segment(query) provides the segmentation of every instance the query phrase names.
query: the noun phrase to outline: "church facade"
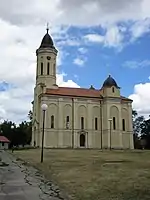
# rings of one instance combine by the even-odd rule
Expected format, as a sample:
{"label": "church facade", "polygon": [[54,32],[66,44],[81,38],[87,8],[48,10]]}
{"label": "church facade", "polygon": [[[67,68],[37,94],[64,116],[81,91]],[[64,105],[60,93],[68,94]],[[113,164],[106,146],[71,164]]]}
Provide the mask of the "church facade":
{"label": "church facade", "polygon": [[109,75],[104,82],[100,89],[95,89],[92,85],[89,89],[81,88],[58,87],[56,83],[56,60],[58,52],[55,47],[52,39],[47,30],[47,32],[43,38],[40,46],[36,52],[37,58],[36,81],[34,91],[32,133],[32,146],[42,147],[42,140],[43,112],[41,108],[42,104],[47,104],[48,108],[45,112],[44,146],[46,148],[93,148],[104,149],[133,149],[133,137],[132,114],[132,100],[125,97],[121,96],[119,87],[114,79]]}

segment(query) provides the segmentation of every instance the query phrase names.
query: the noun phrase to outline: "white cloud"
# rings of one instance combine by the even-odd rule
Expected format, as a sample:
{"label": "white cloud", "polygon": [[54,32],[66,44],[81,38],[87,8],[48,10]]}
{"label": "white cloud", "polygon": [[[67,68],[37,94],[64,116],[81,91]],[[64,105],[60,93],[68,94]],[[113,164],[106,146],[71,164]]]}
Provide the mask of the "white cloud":
{"label": "white cloud", "polygon": [[104,37],[102,35],[94,34],[87,34],[89,35],[85,35],[84,38],[91,42],[100,42],[100,43],[104,41]]}
{"label": "white cloud", "polygon": [[116,26],[112,26],[114,27],[109,28],[106,33],[104,41],[105,42],[105,46],[114,47],[120,46],[123,40],[123,34],[122,34],[125,30],[120,28]]}
{"label": "white cloud", "polygon": [[11,0],[11,2],[8,0],[0,0],[1,7],[0,8],[1,18],[15,24],[28,24],[42,23],[48,21],[55,23],[59,23],[78,25],[97,25],[100,23],[113,22],[131,19],[137,19],[141,17],[145,17],[145,14],[149,16],[149,6],[150,4],[148,0],[125,0],[127,1],[121,0],[82,0],[78,1],[74,0],[70,1],[71,0],[54,0],[52,4],[49,0],[42,0],[44,1],[36,0],[31,0],[33,1],[28,0],[24,1],[16,0]]}
{"label": "white cloud", "polygon": [[[60,41],[59,40],[58,45],[62,45],[73,46],[80,46],[80,41],[77,40],[79,39],[73,38],[65,38],[67,39],[62,38],[64,39]],[[68,35],[68,37],[69,37],[69,36]]]}
{"label": "white cloud", "polygon": [[138,113],[141,115],[145,115],[143,116],[148,117],[150,114],[150,82],[146,82],[148,83],[143,83],[137,84],[134,86],[134,90],[133,94],[132,94],[128,97],[133,100],[133,108],[138,111]]}
{"label": "white cloud", "polygon": [[[80,1],[80,5],[79,7],[79,2],[75,0],[70,1],[68,0],[61,0],[60,3],[59,8],[63,10],[61,17],[63,17],[65,22],[67,23],[71,20],[73,24],[88,25],[97,25],[101,23],[105,24],[108,23],[112,23],[124,20],[135,19],[140,18],[143,13],[142,6],[149,3],[141,0],[125,0],[127,1],[121,0],[92,0],[82,0]],[[78,13],[78,18],[76,14],[76,13]]]}
{"label": "white cloud", "polygon": [[84,57],[84,59],[82,58],[75,58],[73,62],[75,65],[82,66],[85,64],[86,60]]}
{"label": "white cloud", "polygon": [[125,31],[126,30],[121,28],[123,27],[112,26],[106,29],[106,33],[104,35],[96,34],[89,34],[84,36],[85,40],[92,42],[101,43],[105,46],[110,47],[116,47],[121,48],[122,43],[124,38],[123,35],[123,34]]}
{"label": "white cloud", "polygon": [[[27,115],[29,110],[32,108],[31,103],[31,102],[33,99],[33,95],[34,83],[35,81],[28,83],[28,82],[24,80],[22,83],[23,84],[24,82],[24,87],[22,84],[21,88],[18,84],[15,88],[10,88],[9,90],[0,92],[0,119],[8,119],[14,121],[15,121],[18,123],[23,120],[27,119]],[[67,75],[63,73],[61,74],[57,74],[57,84],[62,87],[73,87],[78,88],[81,87],[72,80],[64,80],[64,77]],[[28,80],[28,78],[25,79]]]}
{"label": "white cloud", "polygon": [[[39,26],[33,27],[35,26],[26,26],[20,27],[16,25],[12,25],[4,21],[0,20],[0,29],[1,33],[0,42],[1,46],[0,51],[0,58],[1,62],[0,69],[0,83],[5,82],[12,86],[8,88],[8,90],[0,92],[0,118],[12,120],[18,122],[26,119],[28,112],[31,108],[31,102],[33,99],[33,89],[35,84],[36,62],[36,50],[39,46],[42,38],[45,33],[43,27]],[[79,87],[76,83],[71,80],[64,80],[64,74],[57,74],[57,82],[60,86]],[[65,33],[66,29],[57,26],[50,30],[53,36],[57,38],[61,38]],[[62,64],[64,57],[68,55],[67,52],[62,51],[61,47],[56,44],[56,47],[59,51],[58,58],[57,62],[58,66]]]}
{"label": "white cloud", "polygon": [[141,61],[126,61],[123,65],[123,67],[125,67],[133,69],[141,68],[145,67],[150,66],[150,60],[145,60]]}
{"label": "white cloud", "polygon": [[80,86],[72,80],[68,80],[66,81],[65,82],[64,77],[68,75],[64,73],[60,74],[57,74],[57,84],[61,87],[69,87],[76,88],[80,88]]}
{"label": "white cloud", "polygon": [[81,47],[77,50],[82,54],[88,53],[86,52],[89,50],[85,49],[87,48]]}
{"label": "white cloud", "polygon": [[138,38],[142,36],[148,32],[150,31],[150,18],[148,18],[141,20],[137,21],[132,25],[130,30],[131,34],[131,41],[133,42]]}
{"label": "white cloud", "polygon": [[[0,0],[0,31],[1,35],[0,40],[0,58],[1,62],[0,69],[0,82],[4,81],[14,86],[7,91],[0,92],[0,117],[2,117],[17,121],[23,120],[25,118],[30,107],[30,103],[33,99],[33,89],[35,81],[36,58],[35,53],[45,32],[45,25],[47,21],[50,23],[50,31],[53,37],[58,40],[56,46],[58,50],[60,50],[58,58],[58,65],[61,65],[65,56],[67,56],[67,52],[64,52],[62,46],[68,45],[80,47],[82,44],[80,40],[67,34],[67,30],[71,26],[89,27],[93,26],[100,25],[107,31],[104,35],[98,35],[91,32],[87,39],[93,42],[98,42],[109,47],[118,47],[122,46],[124,35],[124,29],[118,26],[117,22],[126,22],[131,21],[134,23],[130,29],[132,39],[139,37],[149,30],[149,20],[145,18],[150,17],[150,0],[100,0],[79,0],[81,1],[73,0],[53,0],[53,4],[48,0],[34,0],[30,1],[28,0],[24,1],[18,0]],[[71,80],[63,80],[67,78],[62,74],[57,75],[59,85],[66,86],[79,87]],[[78,57],[78,64],[83,65],[86,60]],[[81,49],[79,51],[83,53]],[[14,105],[13,109],[11,105]]]}

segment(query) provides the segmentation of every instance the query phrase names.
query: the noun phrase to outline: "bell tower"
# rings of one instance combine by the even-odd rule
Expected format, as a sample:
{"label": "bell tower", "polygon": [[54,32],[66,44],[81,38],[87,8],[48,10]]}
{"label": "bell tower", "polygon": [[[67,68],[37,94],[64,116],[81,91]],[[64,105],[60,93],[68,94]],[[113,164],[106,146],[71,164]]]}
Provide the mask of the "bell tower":
{"label": "bell tower", "polygon": [[41,127],[40,123],[41,119],[41,105],[42,101],[41,94],[45,93],[47,87],[48,88],[57,89],[58,87],[56,84],[56,60],[58,51],[57,51],[55,47],[52,39],[49,33],[49,28],[47,27],[46,33],[43,38],[41,42],[40,46],[36,51],[37,60],[36,75],[36,84],[34,90],[33,112],[32,134],[32,145],[35,146],[39,146],[41,145],[41,141],[40,137],[41,133]]}
{"label": "bell tower", "polygon": [[43,85],[47,88],[52,88],[57,86],[56,83],[56,64],[57,52],[58,52],[54,46],[53,40],[49,34],[49,29],[47,26],[47,31],[45,35],[42,40],[40,47],[36,50],[37,61],[36,76],[36,86],[39,85]]}

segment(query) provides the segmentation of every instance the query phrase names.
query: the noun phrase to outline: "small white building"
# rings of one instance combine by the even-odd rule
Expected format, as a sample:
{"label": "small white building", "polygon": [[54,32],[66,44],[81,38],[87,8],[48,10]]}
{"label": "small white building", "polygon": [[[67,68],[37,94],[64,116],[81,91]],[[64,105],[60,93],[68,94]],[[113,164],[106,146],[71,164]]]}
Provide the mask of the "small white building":
{"label": "small white building", "polygon": [[0,136],[0,149],[8,149],[10,141],[4,136]]}

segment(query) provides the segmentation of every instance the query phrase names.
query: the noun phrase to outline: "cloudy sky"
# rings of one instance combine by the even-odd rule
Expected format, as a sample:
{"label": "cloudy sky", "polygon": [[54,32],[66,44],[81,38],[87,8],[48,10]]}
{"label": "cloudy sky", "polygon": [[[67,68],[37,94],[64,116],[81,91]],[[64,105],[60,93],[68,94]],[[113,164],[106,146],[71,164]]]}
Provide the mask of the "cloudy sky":
{"label": "cloudy sky", "polygon": [[0,119],[7,119],[19,122],[26,119],[28,112],[31,108],[31,102],[33,99],[33,90],[35,83],[36,57],[35,53],[40,44],[42,38],[46,31],[46,23],[49,22],[50,26],[50,32],[54,40],[56,48],[59,49],[57,75],[57,82],[60,86],[79,87],[89,87],[92,83],[96,88],[100,88],[103,82],[110,73],[116,80],[121,89],[121,94],[134,99],[133,106],[139,113],[145,115],[150,114],[150,21],[150,0],[52,0],[4,0],[0,0]]}

